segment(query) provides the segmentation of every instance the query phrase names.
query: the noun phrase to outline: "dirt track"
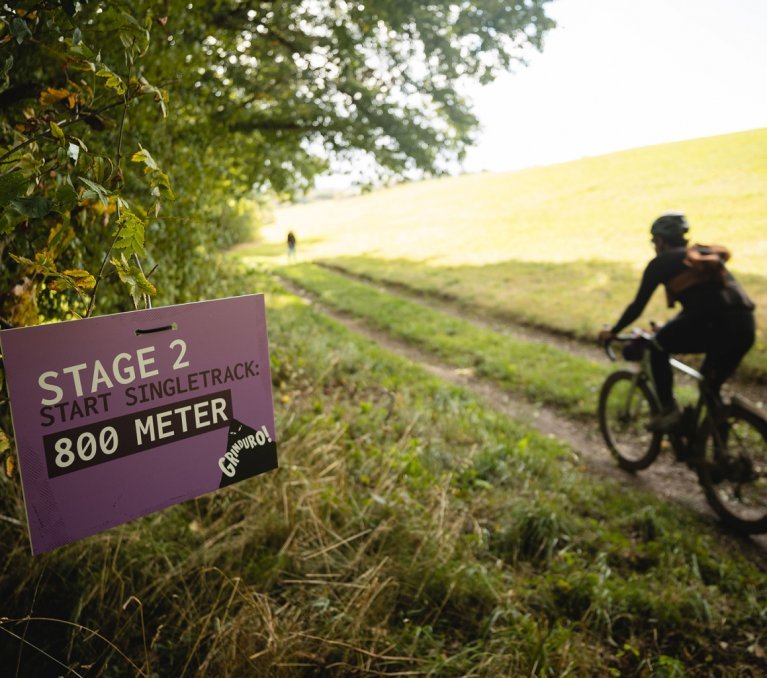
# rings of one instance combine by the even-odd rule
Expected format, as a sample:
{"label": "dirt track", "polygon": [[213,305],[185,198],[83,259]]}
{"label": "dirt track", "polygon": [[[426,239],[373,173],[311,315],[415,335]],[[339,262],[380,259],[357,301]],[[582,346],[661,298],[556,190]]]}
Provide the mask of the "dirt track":
{"label": "dirt track", "polygon": [[[467,320],[480,327],[526,341],[545,343],[570,353],[603,364],[607,358],[604,352],[595,342],[587,343],[565,334],[532,327],[507,320],[493,319],[484,314],[474,312],[459,305],[448,298],[438,299],[428,295],[415,292],[403,285],[381,283],[365,277],[353,274],[340,267],[321,262],[314,262],[334,272],[371,285],[379,289],[464,320]],[[767,408],[767,385],[750,382],[737,381],[737,375],[733,380],[738,393]],[[725,384],[723,393],[727,391],[729,385]]]}
{"label": "dirt track", "polygon": [[[638,474],[630,474],[619,469],[612,459],[599,433],[595,416],[594,425],[590,427],[567,418],[552,408],[538,403],[534,404],[474,375],[471,370],[458,369],[438,361],[435,357],[391,336],[373,329],[356,319],[322,305],[304,291],[283,279],[283,284],[294,293],[356,333],[368,337],[384,348],[417,364],[430,373],[445,381],[468,389],[489,407],[519,421],[524,422],[544,434],[567,444],[584,468],[602,477],[610,478],[624,485],[651,492],[667,500],[688,507],[716,525],[717,520],[707,503],[694,473],[684,465],[674,461],[669,454],[664,454],[648,469]],[[604,355],[597,347],[591,348],[573,340],[524,327],[511,326],[466,313],[461,310],[447,308],[444,303],[439,305],[439,311],[454,313],[462,318],[521,339],[549,343],[595,361]],[[751,538],[738,538],[722,532],[723,538],[732,539],[743,551],[752,552],[759,560],[767,554],[767,535]],[[398,288],[395,293],[416,299],[415,295],[406,295]],[[428,300],[417,298],[418,303],[430,304]]]}

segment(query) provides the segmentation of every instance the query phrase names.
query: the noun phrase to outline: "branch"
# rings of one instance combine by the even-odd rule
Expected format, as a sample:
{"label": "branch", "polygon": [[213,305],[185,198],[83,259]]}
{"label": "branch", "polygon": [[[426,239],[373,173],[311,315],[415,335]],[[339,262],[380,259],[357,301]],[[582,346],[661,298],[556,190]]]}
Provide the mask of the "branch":
{"label": "branch", "polygon": [[326,132],[339,131],[344,128],[337,125],[325,125],[314,123],[302,123],[290,121],[270,120],[256,121],[247,121],[229,125],[226,127],[232,132],[273,131],[308,132]]}
{"label": "branch", "polygon": [[[119,237],[120,229],[118,228],[111,244],[107,250],[101,264],[88,305],[85,316],[86,318],[90,317],[94,308],[95,304],[97,290],[104,275],[105,268],[115,244]],[[122,145],[125,120],[127,113],[128,101],[127,97],[123,94],[123,102],[124,106],[121,118],[116,155],[116,162],[117,172],[120,173],[120,165],[122,154]],[[119,199],[117,202],[117,222],[119,223],[121,209]]]}
{"label": "branch", "polygon": [[[123,105],[153,92],[136,91],[137,93],[128,98],[106,105],[101,108],[93,110],[88,109],[78,113],[75,118],[64,121],[58,125],[61,128],[68,127],[78,122],[86,121],[90,117],[94,116],[121,105]],[[29,138],[23,142],[12,148],[0,156],[0,163],[13,154],[25,147],[52,134],[48,129]]]}

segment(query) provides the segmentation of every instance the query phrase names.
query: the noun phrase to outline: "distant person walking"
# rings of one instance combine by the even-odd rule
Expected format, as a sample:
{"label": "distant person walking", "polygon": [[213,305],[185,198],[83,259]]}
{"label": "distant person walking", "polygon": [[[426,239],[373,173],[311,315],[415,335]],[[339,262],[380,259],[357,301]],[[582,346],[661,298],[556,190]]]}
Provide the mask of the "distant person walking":
{"label": "distant person walking", "polygon": [[288,232],[287,241],[287,247],[288,249],[287,254],[288,258],[288,262],[295,261],[296,259],[296,243],[297,245],[296,237],[292,230]]}

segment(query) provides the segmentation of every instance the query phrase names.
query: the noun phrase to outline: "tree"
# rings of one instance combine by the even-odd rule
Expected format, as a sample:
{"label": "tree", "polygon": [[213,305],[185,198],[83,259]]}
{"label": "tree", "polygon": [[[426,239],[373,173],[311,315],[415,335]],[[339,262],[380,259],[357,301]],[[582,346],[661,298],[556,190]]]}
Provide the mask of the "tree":
{"label": "tree", "polygon": [[302,191],[332,160],[366,164],[370,180],[440,173],[463,154],[478,124],[460,90],[463,81],[488,81],[521,60],[526,47],[541,48],[543,36],[553,25],[544,12],[545,0],[455,2],[400,0],[371,0],[367,2],[254,0],[100,2],[43,0],[0,7],[0,274],[1,318],[15,326],[93,313],[97,297],[100,312],[146,304],[159,286],[161,303],[195,299],[215,293],[215,252],[233,242],[222,221],[229,205],[252,192],[290,194]]}

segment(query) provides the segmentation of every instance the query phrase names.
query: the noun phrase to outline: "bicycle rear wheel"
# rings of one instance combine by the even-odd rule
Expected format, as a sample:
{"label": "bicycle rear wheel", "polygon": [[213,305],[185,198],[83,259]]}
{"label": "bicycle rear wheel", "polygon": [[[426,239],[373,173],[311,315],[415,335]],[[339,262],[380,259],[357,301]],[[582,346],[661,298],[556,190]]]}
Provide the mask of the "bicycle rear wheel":
{"label": "bicycle rear wheel", "polygon": [[648,467],[658,456],[662,434],[651,432],[648,427],[652,416],[658,411],[655,397],[645,382],[638,379],[636,373],[626,370],[620,370],[608,375],[600,391],[598,413],[601,432],[608,447],[622,469],[633,471],[641,470]]}
{"label": "bicycle rear wheel", "polygon": [[728,528],[744,533],[754,534],[767,532],[767,422],[758,414],[736,405],[723,407],[719,423],[714,423],[711,417],[707,420],[703,435],[702,455],[697,466],[698,475],[709,503]]}

